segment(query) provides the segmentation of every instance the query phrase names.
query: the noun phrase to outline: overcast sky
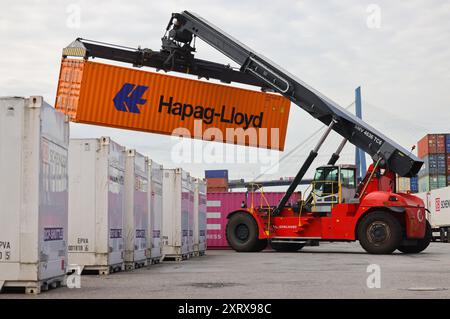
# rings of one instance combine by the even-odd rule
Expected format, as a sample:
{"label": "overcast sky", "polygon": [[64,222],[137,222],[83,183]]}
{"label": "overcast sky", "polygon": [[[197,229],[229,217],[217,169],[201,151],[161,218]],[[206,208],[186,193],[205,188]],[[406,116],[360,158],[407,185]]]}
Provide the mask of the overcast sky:
{"label": "overcast sky", "polygon": [[[319,91],[346,107],[354,101],[354,88],[362,86],[364,120],[408,149],[425,134],[450,131],[450,2],[445,0],[371,1],[342,0],[316,1],[237,1],[233,0],[221,1],[169,1],[86,1],[14,1],[2,0],[0,14],[1,47],[0,52],[0,96],[9,95],[25,96],[42,95],[50,104],[54,104],[62,48],[77,37],[81,37],[136,47],[140,45],[156,50],[160,49],[160,40],[171,13],[186,10],[194,11],[257,51],[271,59]],[[176,142],[171,137],[77,124],[72,124],[71,137],[94,137],[108,135],[125,146],[136,149],[168,167],[181,166],[196,176],[203,176],[203,169],[229,168],[231,178],[252,178],[260,173],[261,165],[253,163],[206,164],[202,163],[174,163],[171,151]],[[292,104],[285,152],[289,151],[322,126],[296,105]],[[294,175],[313,145],[312,140],[288,159],[282,162],[276,172],[267,178]],[[197,57],[230,64],[228,59],[202,43],[198,43]],[[334,150],[340,138],[333,136],[325,145],[316,163],[323,164]],[[354,148],[349,146],[344,150],[341,162],[354,162]],[[243,147],[226,146],[225,151],[244,150]],[[272,152],[273,157],[284,153]]]}

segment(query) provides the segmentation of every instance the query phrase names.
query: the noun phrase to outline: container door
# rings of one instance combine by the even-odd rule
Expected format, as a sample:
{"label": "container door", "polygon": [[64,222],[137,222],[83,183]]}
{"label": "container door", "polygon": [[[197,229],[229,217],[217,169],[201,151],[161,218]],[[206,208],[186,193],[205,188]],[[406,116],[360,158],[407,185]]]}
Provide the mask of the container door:
{"label": "container door", "polygon": [[0,221],[8,221],[8,223],[0,222],[0,271],[2,280],[9,279],[18,279],[13,277],[18,271],[7,271],[15,266],[11,263],[18,263],[21,257],[20,244],[20,220],[21,194],[23,190],[22,179],[17,177],[21,175],[22,170],[23,154],[22,150],[23,144],[24,100],[22,99],[18,102],[13,103],[10,99],[0,99],[0,181],[0,201],[2,209],[0,209]]}
{"label": "container door", "polygon": [[124,159],[122,151],[122,147],[110,141],[109,162],[108,201],[108,211],[109,233],[109,250],[108,263],[111,265],[118,264],[123,262],[123,229],[124,195]]}
{"label": "container door", "polygon": [[40,139],[39,210],[40,265],[39,269],[40,273],[39,277],[42,279],[64,275],[66,273],[68,229],[68,141],[68,125],[63,115],[57,112],[48,105],[44,105],[41,109],[41,121],[42,135]]}
{"label": "container door", "polygon": [[162,167],[152,168],[152,175],[151,188],[152,192],[151,196],[151,213],[152,237],[151,258],[156,258],[161,257],[162,247],[162,243],[161,239],[162,233],[162,172]]}
{"label": "container door", "polygon": [[186,254],[189,253],[189,223],[190,215],[190,199],[189,178],[184,171],[182,171],[181,192],[181,244],[182,254]]}
{"label": "container door", "polygon": [[[205,189],[204,185],[200,184],[199,187],[199,199],[198,215],[199,247],[199,251],[205,251],[206,249],[206,202],[207,204]],[[202,188],[203,185],[203,190]]]}
{"label": "container door", "polygon": [[194,198],[193,181],[191,181],[189,187],[190,185],[189,194],[189,204],[188,202],[189,208],[188,206],[189,212],[189,226],[188,224],[189,229],[188,248],[189,252],[193,252],[194,250]]}
{"label": "container door", "polygon": [[146,230],[148,223],[148,190],[147,165],[144,157],[136,154],[135,159],[135,170],[134,205],[135,237],[135,261],[142,261],[146,259],[147,240],[148,230]]}

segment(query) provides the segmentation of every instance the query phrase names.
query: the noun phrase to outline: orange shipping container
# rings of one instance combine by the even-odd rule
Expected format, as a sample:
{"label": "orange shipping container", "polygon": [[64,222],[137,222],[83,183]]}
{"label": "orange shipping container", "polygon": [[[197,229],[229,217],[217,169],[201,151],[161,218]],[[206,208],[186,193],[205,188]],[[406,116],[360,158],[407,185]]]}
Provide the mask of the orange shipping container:
{"label": "orange shipping container", "polygon": [[174,130],[182,128],[180,135],[201,139],[283,150],[291,101],[279,95],[249,90],[151,72],[75,59],[62,59],[56,101],[56,108],[65,113],[75,122],[106,126],[164,134],[173,134]]}
{"label": "orange shipping container", "polygon": [[228,180],[225,178],[208,178],[207,180],[206,178],[207,187],[218,188],[223,188],[221,187],[227,188],[228,186]]}
{"label": "orange shipping container", "polygon": [[224,193],[228,192],[228,189],[226,188],[221,187],[217,188],[211,187],[207,187],[207,192],[210,193]]}

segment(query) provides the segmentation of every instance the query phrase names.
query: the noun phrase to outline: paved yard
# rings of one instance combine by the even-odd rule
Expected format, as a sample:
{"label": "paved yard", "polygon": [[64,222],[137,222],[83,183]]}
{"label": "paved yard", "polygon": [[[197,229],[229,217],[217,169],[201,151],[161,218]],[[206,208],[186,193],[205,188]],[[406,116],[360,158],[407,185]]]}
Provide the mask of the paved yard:
{"label": "paved yard", "polygon": [[[327,243],[317,247],[307,247],[296,253],[277,253],[269,250],[259,253],[237,253],[233,251],[208,251],[206,256],[194,258],[183,262],[169,262],[130,272],[117,273],[108,276],[86,275],[82,276],[81,289],[60,288],[43,293],[38,296],[27,296],[20,294],[1,294],[0,298],[450,298],[450,244],[434,243],[422,254],[408,255],[397,253],[385,256],[367,255],[357,243]],[[370,264],[379,264],[381,288],[367,288],[367,277],[372,274],[366,271]]]}

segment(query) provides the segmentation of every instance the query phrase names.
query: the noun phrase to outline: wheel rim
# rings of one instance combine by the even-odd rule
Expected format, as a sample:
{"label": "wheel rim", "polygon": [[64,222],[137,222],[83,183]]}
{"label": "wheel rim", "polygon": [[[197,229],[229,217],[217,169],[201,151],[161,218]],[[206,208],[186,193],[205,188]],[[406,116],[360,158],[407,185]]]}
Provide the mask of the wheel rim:
{"label": "wheel rim", "polygon": [[236,226],[235,231],[235,235],[237,239],[241,242],[243,242],[247,241],[249,237],[250,231],[247,225],[245,224],[240,224]]}
{"label": "wheel rim", "polygon": [[367,233],[367,237],[369,241],[373,244],[377,245],[381,245],[388,241],[391,237],[391,231],[389,226],[386,222],[382,221],[376,221],[372,223],[368,226]]}

